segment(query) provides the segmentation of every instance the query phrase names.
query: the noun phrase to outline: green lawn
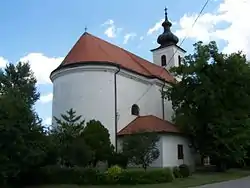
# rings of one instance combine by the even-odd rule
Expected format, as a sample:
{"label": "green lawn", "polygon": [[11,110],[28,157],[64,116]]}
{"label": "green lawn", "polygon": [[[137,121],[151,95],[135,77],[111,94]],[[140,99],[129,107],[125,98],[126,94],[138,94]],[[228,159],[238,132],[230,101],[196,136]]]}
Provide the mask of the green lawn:
{"label": "green lawn", "polygon": [[250,175],[250,171],[244,170],[238,170],[234,169],[229,171],[225,173],[214,173],[210,172],[197,173],[190,177],[185,179],[177,179],[171,183],[161,184],[151,185],[147,185],[121,186],[115,185],[117,186],[86,186],[66,185],[53,185],[37,187],[32,187],[35,188],[115,188],[119,187],[126,188],[130,188],[134,187],[139,188],[183,188],[201,185],[207,184],[224,181],[241,178],[242,177]]}

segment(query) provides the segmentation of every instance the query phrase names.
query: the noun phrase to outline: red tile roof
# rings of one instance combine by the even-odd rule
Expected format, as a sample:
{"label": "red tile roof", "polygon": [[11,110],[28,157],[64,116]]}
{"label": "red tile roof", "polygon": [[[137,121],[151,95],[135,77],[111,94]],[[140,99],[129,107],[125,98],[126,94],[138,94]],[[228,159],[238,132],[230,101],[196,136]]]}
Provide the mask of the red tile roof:
{"label": "red tile roof", "polygon": [[180,130],[173,124],[168,121],[164,120],[152,115],[147,115],[149,116],[142,116],[138,117],[127,125],[127,126],[118,132],[118,134],[119,136],[131,134],[141,131],[151,132],[168,133],[180,133]]}
{"label": "red tile roof", "polygon": [[136,55],[121,48],[103,40],[90,34],[85,32],[79,39],[70,51],[61,64],[59,68],[65,65],[75,64],[87,62],[106,62],[112,63],[118,65],[123,68],[130,70],[142,75],[146,76],[159,78],[169,82],[173,82],[174,80],[173,76],[166,70],[162,67],[152,63]]}

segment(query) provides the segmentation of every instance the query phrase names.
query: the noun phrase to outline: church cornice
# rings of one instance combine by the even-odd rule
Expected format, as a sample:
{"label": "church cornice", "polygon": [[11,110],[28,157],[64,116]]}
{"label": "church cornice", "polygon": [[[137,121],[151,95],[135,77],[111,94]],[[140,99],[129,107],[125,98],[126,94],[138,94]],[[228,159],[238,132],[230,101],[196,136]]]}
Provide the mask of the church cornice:
{"label": "church cornice", "polygon": [[138,73],[130,69],[128,69],[117,64],[110,62],[79,62],[77,63],[60,66],[51,73],[50,78],[52,82],[58,77],[62,76],[66,74],[74,72],[89,71],[101,71],[116,72],[119,67],[121,69],[119,73],[118,74],[131,79],[148,84],[155,84],[159,86],[160,86],[164,85],[164,81],[168,86],[168,82],[162,79],[155,76],[146,76]]}
{"label": "church cornice", "polygon": [[[173,46],[173,45],[168,45],[166,46],[161,46],[157,48],[150,50],[151,52],[162,49],[166,49],[165,48]],[[174,45],[176,48],[177,48],[183,52],[186,53],[186,50],[185,50],[179,46],[178,45]]]}

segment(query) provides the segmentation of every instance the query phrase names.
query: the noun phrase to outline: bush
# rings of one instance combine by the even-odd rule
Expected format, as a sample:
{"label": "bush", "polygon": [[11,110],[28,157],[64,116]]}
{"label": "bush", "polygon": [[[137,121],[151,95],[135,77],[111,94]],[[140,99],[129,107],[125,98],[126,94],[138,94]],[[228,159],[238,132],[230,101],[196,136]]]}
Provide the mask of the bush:
{"label": "bush", "polygon": [[[90,185],[96,185],[119,184],[125,184],[129,185],[136,184],[151,184],[164,183],[173,181],[174,177],[170,168],[166,168],[146,171],[142,170],[123,170],[118,166],[114,166],[110,168],[105,172],[99,172],[98,170],[92,169],[81,168],[77,167],[71,168],[55,166],[46,166],[26,175],[26,181],[21,182],[19,185],[29,185],[54,184],[67,184]],[[28,181],[28,175],[32,175],[29,178],[32,178]]]}
{"label": "bush", "polygon": [[[101,182],[103,178],[99,175],[100,173],[98,170],[89,168],[84,168],[76,167],[72,168],[56,166],[45,166],[47,167],[43,167],[36,171],[34,171],[25,175],[25,181],[22,180],[22,185],[30,185],[51,184],[81,184],[85,185],[92,184],[99,184],[99,182]],[[27,182],[27,178],[31,179]]]}
{"label": "bush", "polygon": [[114,153],[109,157],[108,162],[108,166],[110,167],[114,165],[117,165],[123,168],[127,168],[128,160],[128,158],[122,153]]}
{"label": "bush", "polygon": [[119,179],[117,183],[120,184],[153,184],[171,182],[174,178],[171,169],[167,168],[162,168],[164,169],[160,169],[145,171],[139,170],[127,171],[123,171],[120,175]]}
{"label": "bush", "polygon": [[174,167],[173,170],[173,174],[175,178],[182,178],[183,177],[180,171],[179,167]]}
{"label": "bush", "polygon": [[122,172],[122,168],[121,168],[117,165],[114,166],[110,168],[106,171],[106,176],[107,182],[114,183],[118,181],[119,177],[119,176]]}
{"label": "bush", "polygon": [[180,173],[182,176],[183,177],[187,177],[191,175],[190,170],[188,166],[184,164],[183,164],[179,166]]}

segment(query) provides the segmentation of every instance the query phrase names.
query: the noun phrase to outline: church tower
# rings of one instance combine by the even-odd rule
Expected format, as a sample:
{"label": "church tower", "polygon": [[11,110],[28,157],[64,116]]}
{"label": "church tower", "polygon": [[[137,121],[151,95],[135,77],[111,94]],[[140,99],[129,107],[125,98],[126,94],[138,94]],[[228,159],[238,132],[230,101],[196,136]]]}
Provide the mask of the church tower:
{"label": "church tower", "polygon": [[158,36],[157,41],[157,43],[161,45],[158,48],[151,50],[153,54],[153,62],[158,65],[164,67],[168,70],[172,67],[176,67],[177,66],[181,63],[186,51],[177,45],[179,41],[178,37],[171,32],[171,28],[172,24],[168,19],[167,10],[165,7],[165,19],[162,24],[162,26],[164,30],[162,34]]}

